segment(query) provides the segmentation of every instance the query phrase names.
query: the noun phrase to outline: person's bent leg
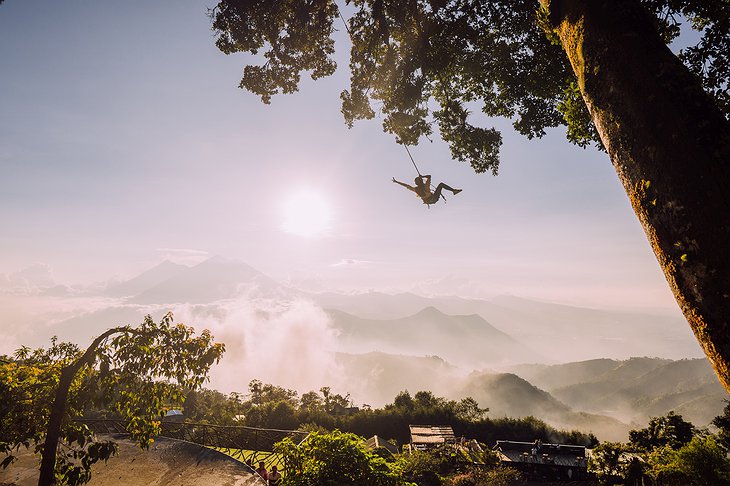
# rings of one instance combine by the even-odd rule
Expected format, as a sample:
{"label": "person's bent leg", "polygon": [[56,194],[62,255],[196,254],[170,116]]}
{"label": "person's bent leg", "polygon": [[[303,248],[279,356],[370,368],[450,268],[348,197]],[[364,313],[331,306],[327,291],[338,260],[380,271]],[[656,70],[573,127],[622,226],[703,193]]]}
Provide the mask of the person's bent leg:
{"label": "person's bent leg", "polygon": [[433,193],[434,197],[432,198],[436,201],[438,201],[442,196],[442,191],[444,188],[449,189],[444,183],[439,183],[439,185],[438,185]]}
{"label": "person's bent leg", "polygon": [[437,189],[437,191],[440,195],[440,189],[445,189],[450,191],[454,194],[458,194],[462,190],[460,189],[455,189],[451,187],[444,183],[440,183]]}

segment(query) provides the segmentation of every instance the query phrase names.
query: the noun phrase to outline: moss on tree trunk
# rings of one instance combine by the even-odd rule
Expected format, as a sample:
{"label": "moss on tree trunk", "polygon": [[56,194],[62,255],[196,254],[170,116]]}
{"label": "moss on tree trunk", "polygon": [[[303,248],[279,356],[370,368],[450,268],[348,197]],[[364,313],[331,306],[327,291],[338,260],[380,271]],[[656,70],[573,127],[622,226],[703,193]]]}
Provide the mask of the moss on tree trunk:
{"label": "moss on tree trunk", "polygon": [[663,43],[649,17],[636,0],[541,0],[550,10],[550,19],[569,58],[591,116],[677,301],[724,387],[730,392],[730,201],[730,124],[702,88],[699,81]]}

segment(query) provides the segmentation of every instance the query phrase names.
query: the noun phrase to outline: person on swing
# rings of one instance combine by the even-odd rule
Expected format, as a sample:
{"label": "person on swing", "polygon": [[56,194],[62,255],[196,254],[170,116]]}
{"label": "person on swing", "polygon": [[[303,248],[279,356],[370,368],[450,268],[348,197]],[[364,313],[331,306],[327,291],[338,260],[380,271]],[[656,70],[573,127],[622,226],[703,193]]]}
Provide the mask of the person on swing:
{"label": "person on swing", "polygon": [[415,187],[397,180],[393,177],[392,181],[414,192],[419,197],[420,197],[423,203],[428,205],[435,204],[442,196],[442,190],[446,189],[450,191],[455,195],[462,191],[459,189],[455,189],[443,183],[439,183],[434,192],[431,191],[431,175],[420,175],[415,178]]}

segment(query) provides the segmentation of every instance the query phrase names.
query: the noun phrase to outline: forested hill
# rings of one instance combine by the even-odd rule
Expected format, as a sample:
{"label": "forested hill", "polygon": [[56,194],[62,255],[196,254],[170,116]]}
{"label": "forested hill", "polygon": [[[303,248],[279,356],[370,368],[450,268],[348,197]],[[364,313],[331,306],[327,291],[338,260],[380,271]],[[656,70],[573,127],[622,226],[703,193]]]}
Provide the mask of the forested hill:
{"label": "forested hill", "polygon": [[697,425],[707,425],[720,411],[727,394],[719,383],[708,361],[704,359],[672,360],[644,357],[625,360],[602,359],[556,365],[518,365],[509,369],[539,387],[550,392],[553,396],[579,410],[612,416],[628,423],[645,423],[647,417],[661,415],[672,409]]}
{"label": "forested hill", "polygon": [[342,375],[351,385],[347,391],[374,405],[381,405],[400,390],[428,390],[455,399],[471,396],[483,407],[490,407],[489,417],[515,417],[536,416],[560,428],[577,428],[595,433],[602,440],[625,440],[629,429],[636,424],[646,424],[651,416],[660,416],[673,409],[699,426],[705,426],[722,411],[727,396],[706,361],[702,359],[674,361],[656,358],[633,358],[626,360],[594,360],[556,365],[521,365],[505,368],[508,373],[486,370],[468,373],[437,356],[419,357],[372,352],[361,354],[339,354],[337,359]]}
{"label": "forested hill", "polygon": [[366,319],[334,309],[327,310],[333,325],[339,332],[339,339],[342,351],[360,353],[374,350],[378,351],[418,356],[425,355],[438,355],[451,363],[473,369],[496,364],[517,363],[538,359],[538,355],[532,350],[504,332],[496,328],[477,314],[465,315],[447,315],[433,307],[427,307],[412,315],[397,319]]}

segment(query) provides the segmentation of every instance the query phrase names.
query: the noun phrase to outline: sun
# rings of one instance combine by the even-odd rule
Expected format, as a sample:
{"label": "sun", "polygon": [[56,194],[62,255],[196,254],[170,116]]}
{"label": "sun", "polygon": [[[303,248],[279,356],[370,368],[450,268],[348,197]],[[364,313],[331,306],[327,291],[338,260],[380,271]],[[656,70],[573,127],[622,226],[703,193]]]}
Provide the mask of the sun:
{"label": "sun", "polygon": [[289,195],[284,201],[282,207],[283,214],[282,231],[304,237],[320,237],[327,236],[331,228],[332,216],[332,209],[327,200],[318,192],[308,189],[303,189]]}

